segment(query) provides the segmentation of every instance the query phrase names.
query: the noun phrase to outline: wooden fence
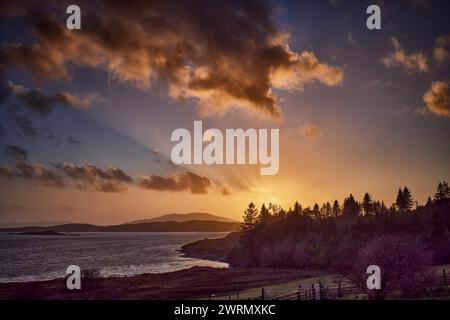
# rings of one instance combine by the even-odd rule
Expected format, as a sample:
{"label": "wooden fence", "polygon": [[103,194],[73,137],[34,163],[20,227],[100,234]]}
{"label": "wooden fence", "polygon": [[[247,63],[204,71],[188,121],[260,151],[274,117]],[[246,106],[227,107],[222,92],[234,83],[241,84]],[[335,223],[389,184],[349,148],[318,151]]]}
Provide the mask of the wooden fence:
{"label": "wooden fence", "polygon": [[[328,284],[324,284],[320,282],[306,286],[300,284],[297,290],[289,292],[282,288],[261,288],[261,293],[259,296],[251,298],[253,300],[332,300],[354,295],[364,294],[363,290],[355,284],[347,280],[343,280]],[[450,285],[445,269],[443,269],[442,276],[436,276],[433,285]],[[225,293],[220,293],[219,298],[224,299],[228,296],[228,300],[240,300],[240,294],[241,292],[238,288],[235,292]],[[216,296],[212,294],[208,296],[210,300]]]}

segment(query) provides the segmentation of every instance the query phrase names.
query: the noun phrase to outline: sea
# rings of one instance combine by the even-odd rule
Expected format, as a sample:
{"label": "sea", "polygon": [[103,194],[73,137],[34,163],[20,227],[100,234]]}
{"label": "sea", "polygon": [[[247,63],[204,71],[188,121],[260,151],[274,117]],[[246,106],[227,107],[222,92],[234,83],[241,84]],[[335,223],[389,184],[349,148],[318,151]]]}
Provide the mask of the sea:
{"label": "sea", "polygon": [[162,273],[180,270],[196,266],[206,266],[218,268],[228,268],[227,263],[184,257],[180,251],[182,245],[203,239],[223,238],[228,232],[137,232],[131,233],[115,232],[82,232],[72,236],[66,235],[25,235],[0,233],[0,283],[15,282],[23,282],[54,279],[65,277],[68,265],[78,265],[82,270],[95,269],[99,271],[101,277],[124,276],[131,276],[146,273]]}

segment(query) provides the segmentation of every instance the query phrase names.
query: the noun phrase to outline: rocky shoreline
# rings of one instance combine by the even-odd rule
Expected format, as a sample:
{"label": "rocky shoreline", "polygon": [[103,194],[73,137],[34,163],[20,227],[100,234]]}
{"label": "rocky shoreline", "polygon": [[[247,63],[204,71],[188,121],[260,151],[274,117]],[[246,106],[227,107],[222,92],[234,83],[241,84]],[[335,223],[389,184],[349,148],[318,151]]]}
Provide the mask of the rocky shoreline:
{"label": "rocky shoreline", "polygon": [[196,241],[182,246],[180,251],[184,256],[193,258],[209,260],[227,262],[227,255],[238,243],[240,235],[239,232],[232,232],[223,238],[215,239],[205,239]]}

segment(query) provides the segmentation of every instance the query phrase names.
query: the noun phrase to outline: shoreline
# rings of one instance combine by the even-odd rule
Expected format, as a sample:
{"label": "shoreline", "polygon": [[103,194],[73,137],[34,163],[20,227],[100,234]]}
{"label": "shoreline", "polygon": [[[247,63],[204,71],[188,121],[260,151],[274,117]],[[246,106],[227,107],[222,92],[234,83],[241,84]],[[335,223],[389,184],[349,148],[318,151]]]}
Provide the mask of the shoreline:
{"label": "shoreline", "polygon": [[201,267],[198,266],[171,272],[154,274],[150,273],[132,276],[100,278],[82,278],[82,290],[72,290],[66,289],[65,278],[43,281],[0,283],[0,300],[19,299],[55,299],[59,300],[74,299],[104,299],[108,300],[135,299],[189,299],[205,297],[211,294],[220,294],[267,285],[302,279],[323,274],[319,271],[303,271],[296,269],[242,269]]}
{"label": "shoreline", "polygon": [[[205,238],[200,240],[188,242],[180,245],[176,250],[177,253],[180,258],[199,260],[192,263],[188,263],[180,268],[181,269],[169,270],[149,270],[145,268],[141,271],[121,272],[116,272],[102,268],[98,269],[101,275],[100,279],[105,279],[114,278],[118,279],[139,276],[148,274],[157,275],[180,271],[197,267],[206,267],[216,269],[226,269],[231,267],[225,258],[218,258],[211,256],[206,256],[185,251],[185,248],[195,244],[199,242],[215,240],[221,240],[226,238],[231,232],[219,232],[224,234],[219,238]],[[66,276],[65,272],[56,271],[52,271],[41,274],[6,277],[0,281],[0,285],[13,284],[37,283],[51,281],[57,281],[62,279]],[[80,234],[62,233],[51,231],[46,231],[42,232],[28,232],[12,233],[0,232],[7,235],[20,236],[42,236],[55,237],[80,236],[83,234],[92,232],[83,232]],[[178,233],[193,233],[191,232],[175,232]],[[206,262],[211,262],[211,264],[205,263]],[[163,265],[161,269],[165,269]]]}

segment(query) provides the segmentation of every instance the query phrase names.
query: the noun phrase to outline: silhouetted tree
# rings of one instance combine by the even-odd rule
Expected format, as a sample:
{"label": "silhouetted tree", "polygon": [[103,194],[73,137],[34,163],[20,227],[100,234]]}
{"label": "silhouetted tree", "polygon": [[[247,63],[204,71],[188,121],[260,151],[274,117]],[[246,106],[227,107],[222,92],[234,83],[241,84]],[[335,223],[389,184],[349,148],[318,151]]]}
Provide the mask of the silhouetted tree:
{"label": "silhouetted tree", "polygon": [[258,220],[258,222],[262,224],[266,224],[270,222],[271,216],[270,212],[269,211],[266,207],[264,203],[263,204],[261,208]]}
{"label": "silhouetted tree", "polygon": [[332,211],[334,217],[340,216],[341,214],[341,210],[338,200],[335,200],[333,204]]}
{"label": "silhouetted tree", "polygon": [[325,207],[325,216],[328,218],[332,217],[332,208],[330,203],[328,202],[326,202]]}
{"label": "silhouetted tree", "polygon": [[387,214],[389,211],[384,202],[385,201],[382,201],[381,206],[381,208],[380,213],[383,214]]}
{"label": "silhouetted tree", "polygon": [[247,208],[244,213],[243,220],[243,221],[240,226],[241,232],[243,238],[247,238],[251,233],[255,227],[258,221],[258,211],[255,206],[253,202],[250,202]]}
{"label": "silhouetted tree", "polygon": [[450,187],[449,187],[447,182],[443,181],[445,182],[439,183],[437,190],[435,194],[435,201],[439,201],[450,198]]}
{"label": "silhouetted tree", "polygon": [[399,211],[404,212],[410,211],[413,205],[413,200],[412,195],[409,189],[405,186],[403,190],[399,189],[396,200],[396,205],[399,210]]}
{"label": "silhouetted tree", "polygon": [[310,218],[314,217],[313,216],[313,212],[310,207],[307,207],[303,209],[302,212],[302,216]]}
{"label": "silhouetted tree", "polygon": [[[337,271],[346,278],[353,282],[363,291],[368,294],[369,298],[377,300],[385,298],[387,294],[394,292],[398,290],[406,297],[413,297],[424,291],[430,283],[430,276],[427,270],[432,261],[431,251],[430,253],[420,238],[413,236],[405,235],[383,235],[371,239],[365,247],[361,248],[355,258],[355,253],[351,251],[350,256],[341,257],[336,265]],[[381,290],[371,290],[367,288],[366,280],[368,276],[366,270],[369,265],[376,265],[380,267],[381,271]]]}
{"label": "silhouetted tree", "polygon": [[320,209],[318,204],[316,202],[313,207],[312,214],[312,218],[319,218],[320,214]]}
{"label": "silhouetted tree", "polygon": [[397,209],[400,211],[404,211],[405,206],[405,202],[401,188],[399,188],[395,204]]}
{"label": "silhouetted tree", "polygon": [[395,213],[397,210],[397,208],[396,203],[392,203],[388,211],[391,213]]}
{"label": "silhouetted tree", "polygon": [[294,205],[294,207],[292,213],[297,216],[302,214],[302,207],[301,205],[297,200]]}
{"label": "silhouetted tree", "polygon": [[373,201],[371,195],[367,193],[366,192],[363,198],[362,207],[364,211],[364,214],[367,215],[371,214],[373,211]]}
{"label": "silhouetted tree", "polygon": [[405,211],[410,211],[413,205],[413,200],[412,195],[409,189],[405,186],[403,190],[404,207]]}
{"label": "silhouetted tree", "polygon": [[430,196],[429,196],[427,200],[426,205],[427,207],[432,205],[433,203],[433,202]]}
{"label": "silhouetted tree", "polygon": [[320,216],[324,218],[326,218],[326,203],[323,203],[320,209]]}
{"label": "silhouetted tree", "polygon": [[355,200],[352,194],[350,194],[348,198],[345,198],[343,205],[343,216],[346,217],[356,217],[360,214],[361,208],[358,202],[356,201]]}

